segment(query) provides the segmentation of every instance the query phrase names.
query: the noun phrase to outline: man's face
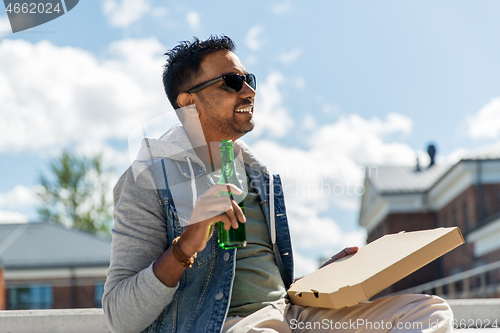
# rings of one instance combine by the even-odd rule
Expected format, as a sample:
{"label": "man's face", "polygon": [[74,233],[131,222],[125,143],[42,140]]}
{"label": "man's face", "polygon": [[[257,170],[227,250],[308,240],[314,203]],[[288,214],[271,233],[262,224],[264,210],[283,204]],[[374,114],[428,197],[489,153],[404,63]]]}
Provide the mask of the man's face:
{"label": "man's face", "polygon": [[[233,93],[226,91],[224,82],[220,81],[196,93],[192,93],[191,97],[200,115],[200,120],[207,143],[230,139],[235,140],[252,130],[254,126],[253,116],[255,92],[246,82],[238,93]],[[227,74],[236,74],[243,75],[248,73],[237,56],[233,53],[228,51],[218,51],[204,57],[201,63],[200,70],[200,74],[193,82],[192,86],[221,76]]]}

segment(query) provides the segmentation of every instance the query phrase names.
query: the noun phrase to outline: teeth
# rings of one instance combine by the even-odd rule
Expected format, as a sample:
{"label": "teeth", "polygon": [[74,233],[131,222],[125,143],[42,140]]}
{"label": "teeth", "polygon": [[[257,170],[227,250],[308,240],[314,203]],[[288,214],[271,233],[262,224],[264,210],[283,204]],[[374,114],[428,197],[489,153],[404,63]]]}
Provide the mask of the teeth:
{"label": "teeth", "polygon": [[252,111],[252,107],[245,107],[247,108],[236,109],[235,112],[250,112]]}

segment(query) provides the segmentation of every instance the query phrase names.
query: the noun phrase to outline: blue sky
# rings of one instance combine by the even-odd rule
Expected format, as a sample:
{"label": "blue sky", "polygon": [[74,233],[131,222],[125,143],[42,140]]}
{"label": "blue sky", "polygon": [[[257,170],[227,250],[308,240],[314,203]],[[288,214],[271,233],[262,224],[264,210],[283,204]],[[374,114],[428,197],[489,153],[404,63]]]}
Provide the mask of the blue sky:
{"label": "blue sky", "polygon": [[500,7],[499,1],[321,1],[317,2],[277,1],[242,3],[231,1],[204,1],[105,0],[101,1],[82,1],[70,12],[55,20],[23,32],[12,34],[5,11],[0,9],[0,158],[0,222],[36,220],[36,198],[32,193],[38,174],[46,168],[47,161],[68,146],[81,153],[103,151],[108,162],[115,167],[114,181],[130,162],[127,149],[129,134],[142,123],[171,110],[161,85],[162,54],[178,41],[215,34],[227,34],[237,43],[236,51],[249,71],[256,74],[258,85],[255,131],[244,138],[256,153],[284,178],[293,239],[297,255],[297,272],[306,273],[314,269],[317,257],[329,255],[351,244],[361,245],[365,235],[357,224],[362,167],[374,165],[413,165],[418,155],[422,164],[427,163],[426,146],[432,141],[438,146],[438,163],[453,163],[470,150],[497,143],[500,135],[500,26],[497,18]]}

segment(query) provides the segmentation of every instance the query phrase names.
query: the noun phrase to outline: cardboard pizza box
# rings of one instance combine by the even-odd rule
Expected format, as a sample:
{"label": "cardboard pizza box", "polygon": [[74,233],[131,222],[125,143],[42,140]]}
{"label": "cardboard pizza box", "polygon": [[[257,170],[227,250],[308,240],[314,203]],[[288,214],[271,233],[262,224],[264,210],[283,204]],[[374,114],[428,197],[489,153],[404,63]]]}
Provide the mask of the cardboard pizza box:
{"label": "cardboard pizza box", "polygon": [[347,256],[312,273],[292,284],[288,292],[289,298],[293,304],[336,309],[357,304],[362,301],[366,300],[403,278],[465,242],[458,227],[450,227],[427,230],[386,235],[374,241],[359,249],[357,253]]}

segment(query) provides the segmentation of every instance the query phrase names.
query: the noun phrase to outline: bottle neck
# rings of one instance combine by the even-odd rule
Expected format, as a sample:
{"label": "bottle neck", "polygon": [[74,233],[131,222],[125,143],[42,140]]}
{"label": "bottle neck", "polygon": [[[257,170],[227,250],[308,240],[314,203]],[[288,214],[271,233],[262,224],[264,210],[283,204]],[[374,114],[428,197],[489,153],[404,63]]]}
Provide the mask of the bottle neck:
{"label": "bottle neck", "polygon": [[232,147],[229,149],[225,149],[221,148],[221,165],[223,166],[234,161],[234,156],[233,152]]}
{"label": "bottle neck", "polygon": [[232,159],[225,159],[223,156],[221,163],[221,172],[220,179],[219,183],[233,183],[233,181],[232,181],[235,176],[235,171],[234,160]]}
{"label": "bottle neck", "polygon": [[220,178],[219,183],[231,183],[235,184],[239,183],[236,176],[234,160],[233,146],[231,140],[223,140],[220,145],[221,151],[221,174]]}
{"label": "bottle neck", "polygon": [[220,142],[221,156],[221,163],[225,163],[230,162],[234,160],[233,146],[233,142],[230,140],[224,140]]}

